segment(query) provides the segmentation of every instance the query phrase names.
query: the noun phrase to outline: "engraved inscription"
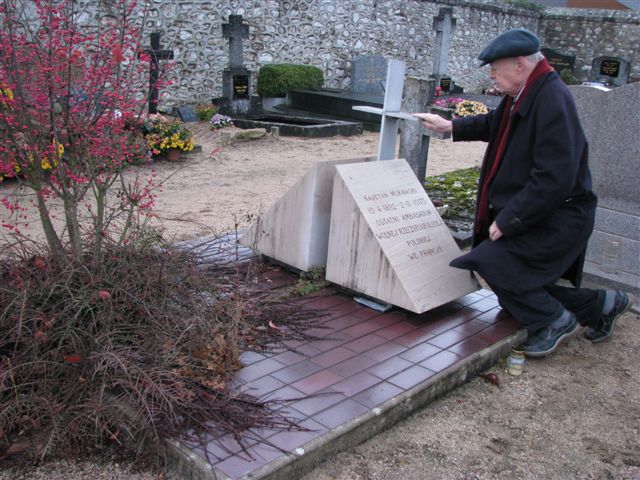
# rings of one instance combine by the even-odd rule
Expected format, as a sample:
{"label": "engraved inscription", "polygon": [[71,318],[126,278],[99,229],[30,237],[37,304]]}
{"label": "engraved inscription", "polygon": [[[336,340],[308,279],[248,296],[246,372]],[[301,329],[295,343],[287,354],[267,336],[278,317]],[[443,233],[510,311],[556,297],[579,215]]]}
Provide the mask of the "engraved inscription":
{"label": "engraved inscription", "polygon": [[367,216],[377,239],[384,242],[390,240],[396,242],[401,238],[408,260],[418,260],[444,253],[443,247],[433,243],[434,235],[429,232],[446,227],[444,222],[437,216],[425,195],[424,191],[415,187],[395,187],[385,191],[370,192],[362,194],[363,211]]}

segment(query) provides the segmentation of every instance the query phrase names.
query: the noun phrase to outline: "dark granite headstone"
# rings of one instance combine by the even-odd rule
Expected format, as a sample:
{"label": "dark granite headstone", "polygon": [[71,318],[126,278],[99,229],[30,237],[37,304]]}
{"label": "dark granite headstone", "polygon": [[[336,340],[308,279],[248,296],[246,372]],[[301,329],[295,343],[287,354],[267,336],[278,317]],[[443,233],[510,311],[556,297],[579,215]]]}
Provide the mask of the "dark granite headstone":
{"label": "dark granite headstone", "polygon": [[563,54],[559,52],[549,48],[544,48],[540,50],[546,58],[549,64],[559,73],[563,70],[567,69],[572,72],[574,71],[575,63],[576,58],[575,55],[569,55]]}
{"label": "dark granite headstone", "polygon": [[352,67],[351,72],[351,91],[359,93],[369,93],[384,94],[384,83],[386,79],[387,69],[387,60],[381,56],[361,56],[353,59],[351,63]]}
{"label": "dark granite headstone", "polygon": [[247,115],[251,109],[251,98],[252,94],[251,79],[251,72],[243,66],[243,40],[249,37],[249,26],[244,24],[242,15],[229,15],[229,23],[222,25],[223,36],[229,40],[229,66],[223,72],[223,97],[228,100],[224,103],[226,113],[233,116],[238,115]]}
{"label": "dark granite headstone", "polygon": [[[625,290],[636,295],[640,294],[640,190],[638,186],[637,173],[640,168],[640,137],[637,133],[640,122],[640,83],[632,83],[608,90],[585,86],[571,86],[570,90],[575,99],[580,119],[589,143],[589,162],[593,179],[593,189],[598,198],[594,231],[589,242],[585,265],[586,279],[596,279],[600,283]],[[618,251],[612,254],[609,246],[617,246]]]}
{"label": "dark granite headstone", "polygon": [[629,83],[630,67],[630,62],[620,57],[606,56],[602,56],[594,59],[592,63],[592,67],[589,81],[603,83],[616,87]]}

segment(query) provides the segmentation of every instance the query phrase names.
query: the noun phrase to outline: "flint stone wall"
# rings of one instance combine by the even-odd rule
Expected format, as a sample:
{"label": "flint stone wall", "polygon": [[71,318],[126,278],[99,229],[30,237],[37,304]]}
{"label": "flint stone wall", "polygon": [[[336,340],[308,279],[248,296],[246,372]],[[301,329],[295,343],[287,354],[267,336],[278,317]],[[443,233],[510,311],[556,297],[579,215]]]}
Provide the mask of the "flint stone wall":
{"label": "flint stone wall", "polygon": [[490,85],[486,69],[478,68],[477,54],[482,47],[498,34],[510,28],[523,27],[538,33],[545,47],[576,55],[576,73],[579,81],[588,80],[592,58],[603,55],[617,55],[628,59],[632,64],[631,76],[640,76],[640,14],[606,10],[549,9],[543,12],[513,7],[490,0],[235,0],[228,1],[184,0],[176,2],[155,0],[145,23],[145,32],[162,31],[163,48],[174,48],[176,65],[171,73],[174,84],[161,92],[161,107],[210,101],[222,95],[222,73],[228,64],[228,41],[222,37],[222,26],[231,14],[240,14],[249,26],[249,38],[244,41],[244,65],[251,71],[255,89],[256,74],[263,64],[284,62],[310,64],[320,67],[325,74],[325,86],[331,88],[349,88],[351,59],[363,55],[379,55],[406,61],[407,75],[426,78],[433,72],[435,33],[432,20],[441,7],[452,7],[457,24],[452,37],[449,55],[449,75],[468,92],[479,92]]}

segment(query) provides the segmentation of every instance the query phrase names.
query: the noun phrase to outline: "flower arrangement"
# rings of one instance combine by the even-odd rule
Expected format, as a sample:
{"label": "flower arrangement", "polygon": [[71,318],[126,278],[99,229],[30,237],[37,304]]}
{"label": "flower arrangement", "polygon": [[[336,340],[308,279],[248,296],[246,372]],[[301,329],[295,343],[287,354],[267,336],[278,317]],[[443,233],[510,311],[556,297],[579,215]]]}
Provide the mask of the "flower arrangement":
{"label": "flower arrangement", "polygon": [[198,104],[195,108],[197,116],[200,121],[210,121],[213,116],[217,113],[217,109],[216,105],[203,103],[202,104]]}
{"label": "flower arrangement", "polygon": [[483,103],[478,101],[470,100],[463,100],[456,104],[454,114],[457,117],[463,117],[489,113],[488,112],[488,107]]}
{"label": "flower arrangement", "polygon": [[440,107],[443,108],[455,108],[456,105],[462,101],[463,101],[463,99],[458,97],[449,97],[447,98],[437,99],[433,101],[434,106]]}
{"label": "flower arrangement", "polygon": [[211,127],[214,129],[219,129],[228,126],[233,125],[232,119],[228,116],[219,114],[216,113],[210,120]]}
{"label": "flower arrangement", "polygon": [[148,116],[143,123],[143,129],[148,147],[153,155],[160,155],[174,149],[187,152],[192,150],[194,147],[193,133],[189,130],[180,122],[176,120],[170,119],[160,114],[154,114]]}

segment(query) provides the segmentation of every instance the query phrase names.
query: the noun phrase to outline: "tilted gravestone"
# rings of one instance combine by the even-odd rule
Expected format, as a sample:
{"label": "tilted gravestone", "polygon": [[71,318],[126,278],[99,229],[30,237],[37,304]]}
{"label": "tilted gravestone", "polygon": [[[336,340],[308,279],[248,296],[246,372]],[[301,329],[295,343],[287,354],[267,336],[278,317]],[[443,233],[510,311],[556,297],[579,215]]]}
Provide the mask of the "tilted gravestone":
{"label": "tilted gravestone", "polygon": [[630,70],[630,62],[620,57],[606,56],[602,56],[594,59],[592,63],[592,67],[589,80],[593,82],[605,83],[615,87],[627,84],[629,80]]}
{"label": "tilted gravestone", "polygon": [[404,159],[363,163],[336,165],[335,170],[326,274],[327,280],[380,301],[401,307],[418,314],[427,311],[478,289],[478,283],[470,272],[450,267],[448,262],[462,253],[409,165]]}
{"label": "tilted gravestone", "polygon": [[327,259],[327,251],[334,168],[339,164],[371,161],[372,157],[358,158],[318,162],[290,189],[272,206],[258,220],[241,238],[240,243],[284,264],[306,272],[316,267],[325,267]]}
{"label": "tilted gravestone", "polygon": [[552,49],[548,48],[542,48],[541,52],[545,57],[550,65],[559,73],[566,69],[573,73],[575,65],[576,55],[567,55]]}
{"label": "tilted gravestone", "polygon": [[638,184],[638,173],[640,169],[640,137],[639,133],[640,117],[640,83],[632,83],[608,91],[590,86],[571,86],[570,90],[575,98],[579,115],[589,143],[589,156],[594,191],[598,197],[595,229],[589,242],[585,267],[585,276],[601,283],[640,294],[640,188]]}

